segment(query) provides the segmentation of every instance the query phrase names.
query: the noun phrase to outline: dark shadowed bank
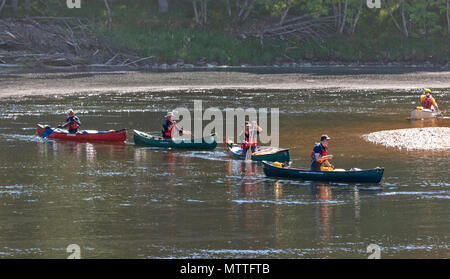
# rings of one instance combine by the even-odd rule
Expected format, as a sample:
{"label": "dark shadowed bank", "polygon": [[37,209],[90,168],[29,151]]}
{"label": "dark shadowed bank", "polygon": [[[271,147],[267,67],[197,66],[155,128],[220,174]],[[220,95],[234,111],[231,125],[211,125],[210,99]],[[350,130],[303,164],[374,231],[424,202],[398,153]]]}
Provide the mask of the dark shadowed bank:
{"label": "dark shadowed bank", "polygon": [[221,66],[268,66],[288,68],[308,67],[318,65],[359,65],[448,67],[450,54],[450,33],[449,0],[427,1],[382,0],[380,8],[369,8],[364,0],[308,0],[247,0],[227,1],[189,0],[133,1],[115,0],[81,1],[81,8],[67,8],[66,1],[48,0],[0,0],[0,65],[4,68],[20,66],[33,69],[58,67],[77,68],[109,68],[176,69],[213,68]]}

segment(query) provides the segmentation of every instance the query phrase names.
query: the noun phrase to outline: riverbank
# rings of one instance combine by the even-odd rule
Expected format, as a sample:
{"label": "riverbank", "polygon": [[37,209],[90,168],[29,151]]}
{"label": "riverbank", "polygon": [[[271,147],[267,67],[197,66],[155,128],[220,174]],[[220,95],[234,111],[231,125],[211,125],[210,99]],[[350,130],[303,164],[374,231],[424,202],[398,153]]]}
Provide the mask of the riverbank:
{"label": "riverbank", "polygon": [[336,67],[310,67],[302,70],[284,72],[274,68],[256,69],[247,68],[236,70],[225,69],[221,70],[175,71],[154,72],[142,71],[87,71],[45,72],[0,71],[0,98],[10,98],[22,96],[100,93],[114,92],[118,93],[181,90],[237,89],[248,90],[266,89],[281,90],[326,89],[370,90],[417,90],[418,95],[424,87],[436,90],[443,88],[450,88],[450,71],[437,71],[432,69],[402,68],[392,68]]}
{"label": "riverbank", "polygon": [[252,38],[241,39],[229,33],[203,29],[191,29],[181,28],[170,30],[151,31],[139,26],[122,25],[111,29],[107,29],[86,19],[74,17],[36,17],[0,19],[0,71],[17,70],[21,71],[54,70],[146,70],[182,70],[227,69],[261,67],[292,69],[299,69],[313,67],[390,67],[450,69],[450,62],[448,58],[448,38],[430,39],[426,42],[409,39],[403,39],[386,42],[375,40],[369,43],[355,38],[334,37],[322,42],[290,42],[291,46],[284,40],[269,39],[259,40]]}
{"label": "riverbank", "polygon": [[419,70],[432,71],[443,71],[450,70],[450,64],[434,64],[430,62],[425,63],[401,62],[391,62],[387,63],[379,62],[368,63],[348,62],[338,62],[334,61],[324,62],[287,62],[279,64],[274,64],[270,66],[263,66],[243,64],[237,66],[227,65],[220,65],[216,63],[202,65],[186,64],[180,60],[176,63],[172,64],[162,63],[163,64],[151,63],[140,65],[131,64],[125,65],[92,64],[82,65],[69,65],[65,66],[59,65],[42,65],[39,67],[31,67],[21,64],[0,64],[0,73],[5,72],[51,72],[60,71],[64,72],[77,71],[151,71],[155,72],[174,71],[200,71],[209,70],[213,71],[222,70],[252,70],[256,71],[260,70],[265,71],[277,70],[286,71],[296,71],[329,69],[342,70],[346,71],[350,68],[356,68],[373,69],[392,71],[415,71]]}

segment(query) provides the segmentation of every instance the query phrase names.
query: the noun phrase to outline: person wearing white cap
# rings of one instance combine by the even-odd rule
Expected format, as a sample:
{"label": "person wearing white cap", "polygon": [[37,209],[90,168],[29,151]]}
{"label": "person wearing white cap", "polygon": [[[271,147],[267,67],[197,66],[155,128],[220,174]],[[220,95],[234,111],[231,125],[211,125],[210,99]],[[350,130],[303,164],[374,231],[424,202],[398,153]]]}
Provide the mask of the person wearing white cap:
{"label": "person wearing white cap", "polygon": [[81,126],[81,122],[74,112],[73,109],[69,109],[67,113],[68,114],[68,118],[67,118],[65,123],[57,127],[59,128],[63,128],[68,127],[68,130],[70,134],[74,134],[77,133],[79,125],[80,126]]}

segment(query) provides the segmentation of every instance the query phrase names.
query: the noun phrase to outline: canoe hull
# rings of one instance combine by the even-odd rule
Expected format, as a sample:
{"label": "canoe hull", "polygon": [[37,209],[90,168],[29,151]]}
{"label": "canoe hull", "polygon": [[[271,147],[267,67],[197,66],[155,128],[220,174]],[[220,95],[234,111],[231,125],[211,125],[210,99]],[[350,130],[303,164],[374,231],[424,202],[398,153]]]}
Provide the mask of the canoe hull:
{"label": "canoe hull", "polygon": [[[259,155],[252,155],[252,161],[258,161],[279,162],[289,162],[290,158],[289,149],[276,148],[278,149],[275,153],[271,154]],[[233,158],[241,160],[245,160],[245,156],[235,152],[236,151],[232,150],[239,146],[237,145],[227,145],[228,150]],[[274,147],[265,147],[269,149]]]}
{"label": "canoe hull", "polygon": [[[127,134],[126,129],[119,130],[113,131],[80,131],[75,134],[70,134],[62,129],[56,129],[53,133],[48,136],[48,138],[53,139],[57,139],[75,141],[101,141],[118,142],[122,142],[126,140]],[[47,126],[38,124],[37,129],[38,135],[41,137]]]}
{"label": "canoe hull", "polygon": [[427,109],[423,109],[416,109],[412,111],[411,110],[411,114],[410,119],[416,120],[425,119],[429,119],[437,117],[439,113],[438,112]]}
{"label": "canoe hull", "polygon": [[162,139],[140,131],[134,130],[134,141],[136,145],[141,145],[155,147],[167,148],[188,149],[211,150],[215,149],[217,146],[217,135],[212,135],[208,137],[202,138],[200,142],[194,142],[197,140],[188,140],[190,141],[183,140],[179,142],[168,140]]}
{"label": "canoe hull", "polygon": [[307,181],[341,182],[368,183],[379,183],[381,180],[384,172],[384,168],[379,168],[366,170],[352,171],[325,171],[315,172],[303,169],[293,168],[283,168],[275,166],[268,162],[263,162],[263,169],[266,176],[271,177],[277,177],[295,179],[299,179]]}

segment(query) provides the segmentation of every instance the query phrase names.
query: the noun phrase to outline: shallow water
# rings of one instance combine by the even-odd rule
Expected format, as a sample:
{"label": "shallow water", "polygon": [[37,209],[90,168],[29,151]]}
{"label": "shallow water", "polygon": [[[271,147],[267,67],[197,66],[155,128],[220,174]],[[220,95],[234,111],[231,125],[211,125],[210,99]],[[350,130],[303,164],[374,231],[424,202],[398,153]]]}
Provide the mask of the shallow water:
{"label": "shallow water", "polygon": [[[366,247],[372,243],[381,246],[381,258],[450,257],[450,202],[449,151],[410,151],[387,148],[364,141],[362,135],[375,131],[415,127],[450,126],[450,119],[443,118],[432,121],[408,121],[409,112],[418,104],[417,92],[404,91],[276,90],[187,90],[179,91],[122,94],[113,92],[100,95],[32,97],[0,101],[0,257],[35,258],[67,258],[66,247],[70,244],[79,244],[82,258],[173,258],[188,257],[211,258],[367,258]],[[232,160],[221,143],[215,151],[178,151],[133,146],[132,129],[158,132],[164,115],[167,111],[183,106],[193,109],[193,100],[202,100],[204,109],[215,106],[221,109],[242,107],[280,108],[280,146],[290,148],[293,166],[308,166],[311,149],[322,133],[326,133],[332,138],[329,152],[335,155],[333,162],[337,168],[362,168],[385,167],[384,177],[380,184],[325,183],[270,179],[265,177],[260,164]],[[76,109],[85,129],[129,129],[128,141],[122,144],[81,143],[39,139],[36,134],[35,123],[56,125],[64,120],[64,114],[69,106]],[[433,93],[442,109],[449,108],[449,89]]]}

